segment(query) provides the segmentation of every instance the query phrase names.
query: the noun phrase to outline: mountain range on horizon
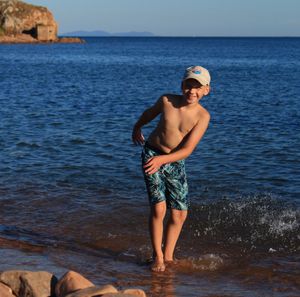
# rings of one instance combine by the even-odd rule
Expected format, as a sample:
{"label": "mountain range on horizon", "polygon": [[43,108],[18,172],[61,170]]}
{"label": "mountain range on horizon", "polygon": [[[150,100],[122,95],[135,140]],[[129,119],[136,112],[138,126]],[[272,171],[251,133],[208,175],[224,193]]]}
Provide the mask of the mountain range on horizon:
{"label": "mountain range on horizon", "polygon": [[153,33],[145,31],[140,32],[136,31],[125,32],[111,33],[104,31],[100,30],[92,31],[88,31],[80,30],[78,31],[74,31],[61,34],[59,34],[60,36],[73,37],[115,37],[113,36],[126,37],[151,37],[155,36]]}

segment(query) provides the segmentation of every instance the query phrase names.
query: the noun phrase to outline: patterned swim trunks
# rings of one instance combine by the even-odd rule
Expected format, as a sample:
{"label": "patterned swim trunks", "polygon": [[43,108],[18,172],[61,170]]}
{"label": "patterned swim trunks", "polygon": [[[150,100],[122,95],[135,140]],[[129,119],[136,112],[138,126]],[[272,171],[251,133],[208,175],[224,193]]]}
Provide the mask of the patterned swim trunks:
{"label": "patterned swim trunks", "polygon": [[[159,202],[166,201],[168,209],[169,208],[180,210],[187,210],[189,206],[189,201],[187,197],[188,191],[188,187],[185,169],[185,164],[184,160],[180,160],[175,162],[162,165],[158,171],[150,175],[145,173],[143,168],[144,177],[148,194],[150,205],[153,205]],[[142,154],[142,165],[144,166],[148,159],[154,156],[165,154],[165,153],[153,147],[146,142],[143,149]]]}

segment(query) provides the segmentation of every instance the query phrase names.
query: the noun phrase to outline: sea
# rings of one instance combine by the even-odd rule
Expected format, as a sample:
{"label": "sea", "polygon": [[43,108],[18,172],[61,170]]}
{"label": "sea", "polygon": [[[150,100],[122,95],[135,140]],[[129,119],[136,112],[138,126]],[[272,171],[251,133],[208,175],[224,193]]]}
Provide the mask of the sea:
{"label": "sea", "polygon": [[[77,271],[97,285],[112,284],[118,288],[141,288],[151,297],[297,297],[300,293],[300,38],[240,38],[98,37],[85,39],[85,44],[0,44],[0,271],[15,269],[36,271],[46,270],[60,277],[69,270]],[[140,157],[142,149],[131,142],[132,127],[144,110],[152,105],[162,94],[181,93],[181,80],[185,69],[192,65],[202,65],[211,72],[211,93],[200,102],[210,112],[211,120],[207,131],[194,152],[186,161],[191,207],[176,248],[177,265],[172,265],[163,273],[150,272],[148,261],[152,254],[148,231],[149,204],[144,183]],[[157,123],[157,118],[142,129],[146,138]]]}

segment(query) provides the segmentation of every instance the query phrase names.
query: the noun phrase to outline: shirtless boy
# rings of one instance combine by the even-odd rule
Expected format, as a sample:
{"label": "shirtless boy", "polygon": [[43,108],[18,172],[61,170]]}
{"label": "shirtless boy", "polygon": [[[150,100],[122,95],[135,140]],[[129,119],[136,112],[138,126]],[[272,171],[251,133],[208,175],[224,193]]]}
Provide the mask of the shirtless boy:
{"label": "shirtless boy", "polygon": [[[154,260],[151,269],[156,272],[161,272],[165,270],[166,263],[173,261],[175,247],[185,220],[186,220],[189,203],[187,198],[188,188],[185,170],[185,165],[184,161],[193,151],[203,136],[208,126],[210,118],[209,112],[198,103],[205,96],[209,94],[210,88],[210,76],[208,71],[204,68],[200,66],[193,66],[186,69],[182,82],[182,95],[164,95],[151,107],[145,110],[134,126],[132,135],[132,139],[135,144],[144,145],[142,155],[142,161],[145,180],[151,208],[149,223],[150,234],[153,250]],[[142,133],[141,128],[158,116],[160,114],[160,119],[157,126],[150,135],[146,142]],[[171,208],[169,221],[164,235],[163,224],[167,208]]]}

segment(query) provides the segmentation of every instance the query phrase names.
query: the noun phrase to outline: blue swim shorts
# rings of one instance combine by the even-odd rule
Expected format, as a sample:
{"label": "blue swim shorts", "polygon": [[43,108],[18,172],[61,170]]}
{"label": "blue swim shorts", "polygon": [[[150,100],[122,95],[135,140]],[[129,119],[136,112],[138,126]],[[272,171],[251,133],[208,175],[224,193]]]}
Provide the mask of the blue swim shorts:
{"label": "blue swim shorts", "polygon": [[[144,177],[148,194],[150,205],[153,205],[159,202],[166,201],[168,209],[169,208],[180,210],[187,210],[189,206],[189,201],[187,196],[188,192],[188,187],[185,168],[185,160],[182,160],[162,165],[158,171],[150,175],[145,173],[144,168],[143,169]],[[148,159],[154,156],[165,154],[167,154],[150,145],[146,142],[143,148],[142,155],[142,165],[144,166]]]}

